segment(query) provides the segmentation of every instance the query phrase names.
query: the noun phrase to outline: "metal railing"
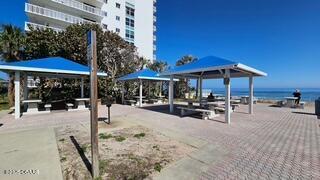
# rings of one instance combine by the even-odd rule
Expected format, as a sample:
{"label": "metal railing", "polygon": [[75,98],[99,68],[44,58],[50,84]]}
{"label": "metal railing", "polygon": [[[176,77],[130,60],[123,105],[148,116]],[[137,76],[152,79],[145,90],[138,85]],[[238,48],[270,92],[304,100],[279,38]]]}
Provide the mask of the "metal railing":
{"label": "metal railing", "polygon": [[57,11],[34,5],[32,4],[26,3],[25,6],[25,11],[27,12],[36,14],[59,20],[70,23],[77,24],[91,23],[95,23],[96,22],[89,21],[79,17],[74,16]]}
{"label": "metal railing", "polygon": [[57,3],[65,5],[77,9],[100,16],[102,16],[102,11],[98,8],[93,7],[85,4],[81,2],[74,0],[51,0]]}
{"label": "metal railing", "polygon": [[60,32],[64,30],[62,29],[49,26],[42,25],[34,23],[29,22],[25,22],[25,30],[29,31],[31,26],[33,29],[39,29],[41,30],[46,29],[50,28],[48,29],[53,29],[55,31]]}

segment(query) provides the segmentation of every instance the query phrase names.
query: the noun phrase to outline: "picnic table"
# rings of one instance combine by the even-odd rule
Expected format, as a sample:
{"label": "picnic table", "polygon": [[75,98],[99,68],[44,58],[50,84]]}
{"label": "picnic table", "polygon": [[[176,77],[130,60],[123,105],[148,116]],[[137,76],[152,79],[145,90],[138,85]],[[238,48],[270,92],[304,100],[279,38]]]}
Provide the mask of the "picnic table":
{"label": "picnic table", "polygon": [[80,109],[87,109],[85,105],[85,103],[90,101],[90,98],[79,98],[75,99],[76,104],[79,110]]}
{"label": "picnic table", "polygon": [[42,102],[42,101],[38,99],[35,99],[31,100],[23,100],[22,102],[27,104],[27,113],[34,113],[39,112],[38,109],[38,104]]}
{"label": "picnic table", "polygon": [[286,101],[286,106],[289,107],[294,107],[295,105],[295,101],[299,98],[295,97],[285,97]]}

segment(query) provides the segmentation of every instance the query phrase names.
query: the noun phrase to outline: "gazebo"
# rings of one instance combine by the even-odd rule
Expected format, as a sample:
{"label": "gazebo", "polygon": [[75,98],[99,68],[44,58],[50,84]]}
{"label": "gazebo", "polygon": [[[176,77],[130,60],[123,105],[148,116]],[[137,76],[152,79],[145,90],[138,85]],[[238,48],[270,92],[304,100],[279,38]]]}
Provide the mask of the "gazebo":
{"label": "gazebo", "polygon": [[184,65],[175,67],[159,75],[164,76],[170,77],[169,90],[169,97],[170,111],[172,114],[174,110],[173,97],[173,78],[183,78],[196,79],[199,81],[200,89],[200,95],[199,97],[201,101],[202,95],[202,83],[203,79],[223,79],[225,87],[225,119],[226,123],[230,124],[231,122],[230,113],[231,115],[230,100],[230,91],[231,87],[230,80],[232,78],[249,78],[249,108],[248,110],[249,114],[253,114],[253,78],[267,76],[267,74],[263,72],[253,68],[240,63],[213,56],[209,56],[197,60],[191,63]]}
{"label": "gazebo", "polygon": [[[0,70],[9,73],[14,73],[15,75],[14,83],[15,93],[15,119],[19,119],[21,115],[20,106],[20,77],[24,76],[23,80],[25,80],[23,90],[24,88],[23,98],[27,99],[28,95],[27,78],[29,76],[57,77],[64,78],[81,78],[81,95],[83,98],[84,90],[84,77],[90,74],[88,66],[85,66],[64,58],[60,57],[51,57],[47,58],[31,60],[15,62],[0,64]],[[98,76],[107,76],[107,74],[102,72],[97,72]]]}
{"label": "gazebo", "polygon": [[[139,106],[142,107],[142,99],[143,85],[143,81],[170,81],[170,79],[169,78],[161,77],[160,78],[159,73],[156,72],[149,69],[142,69],[142,70],[126,75],[118,79],[118,81],[123,81],[121,82],[128,81],[139,81]],[[124,103],[124,86],[122,86],[122,103]],[[176,80],[175,80],[173,81],[178,81]]]}

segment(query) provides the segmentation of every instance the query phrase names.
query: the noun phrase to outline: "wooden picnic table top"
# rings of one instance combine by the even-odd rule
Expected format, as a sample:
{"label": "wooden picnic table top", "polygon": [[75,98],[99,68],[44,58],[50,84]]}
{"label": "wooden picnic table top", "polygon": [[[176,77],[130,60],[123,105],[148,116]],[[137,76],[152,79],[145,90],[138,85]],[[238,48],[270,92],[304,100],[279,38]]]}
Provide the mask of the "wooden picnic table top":
{"label": "wooden picnic table top", "polygon": [[76,98],[75,101],[89,101],[91,99],[89,98]]}
{"label": "wooden picnic table top", "polygon": [[290,100],[297,100],[299,98],[295,97],[285,97],[285,99]]}
{"label": "wooden picnic table top", "polygon": [[42,101],[38,99],[33,99],[31,100],[24,100],[21,102],[26,103],[41,103]]}

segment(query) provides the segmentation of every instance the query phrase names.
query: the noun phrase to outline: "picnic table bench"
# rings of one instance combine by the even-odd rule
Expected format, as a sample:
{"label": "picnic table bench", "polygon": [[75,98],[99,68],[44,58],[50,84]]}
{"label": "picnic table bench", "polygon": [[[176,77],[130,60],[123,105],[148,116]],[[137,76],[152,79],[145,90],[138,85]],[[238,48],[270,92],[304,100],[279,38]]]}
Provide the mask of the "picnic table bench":
{"label": "picnic table bench", "polygon": [[198,108],[184,107],[178,107],[176,108],[181,110],[181,117],[195,113],[200,113],[198,112],[202,113],[202,119],[207,120],[207,119],[211,119],[215,117],[219,116],[219,114],[216,114],[215,110],[211,110]]}
{"label": "picnic table bench", "polygon": [[131,106],[135,106],[136,102],[135,100],[125,100],[126,105],[127,104],[130,104]]}

